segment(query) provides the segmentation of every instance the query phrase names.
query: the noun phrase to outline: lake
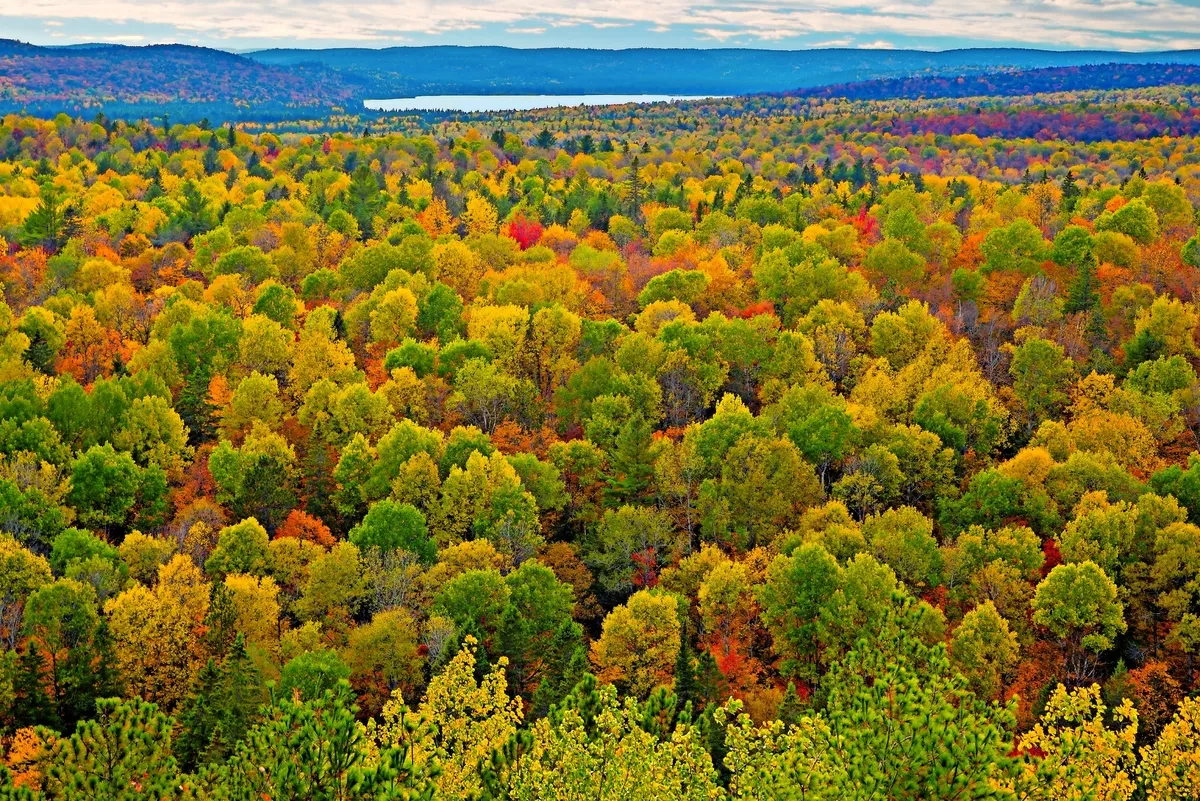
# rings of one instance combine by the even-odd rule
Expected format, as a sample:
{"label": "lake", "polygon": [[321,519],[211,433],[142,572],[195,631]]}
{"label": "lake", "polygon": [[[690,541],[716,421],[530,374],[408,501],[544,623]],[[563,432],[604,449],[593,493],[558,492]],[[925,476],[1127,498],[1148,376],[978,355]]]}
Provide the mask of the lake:
{"label": "lake", "polygon": [[595,106],[635,103],[650,103],[710,99],[708,96],[660,95],[649,94],[635,95],[439,95],[364,101],[365,108],[377,111],[453,111],[471,113],[481,113],[505,111],[521,111],[556,107]]}

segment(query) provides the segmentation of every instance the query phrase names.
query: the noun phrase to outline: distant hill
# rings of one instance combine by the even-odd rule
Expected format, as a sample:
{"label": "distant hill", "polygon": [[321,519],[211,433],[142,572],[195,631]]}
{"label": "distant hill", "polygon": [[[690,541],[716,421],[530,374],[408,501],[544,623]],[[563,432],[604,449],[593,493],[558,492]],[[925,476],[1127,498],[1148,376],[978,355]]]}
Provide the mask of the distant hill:
{"label": "distant hill", "polygon": [[836,84],[784,93],[791,96],[871,100],[974,97],[981,96],[1009,97],[1033,94],[1087,90],[1111,90],[1170,85],[1200,85],[1200,63],[1166,64],[1105,63],[1075,66],[1025,70],[996,70],[983,73],[960,75],[918,75]]}
{"label": "distant hill", "polygon": [[1017,49],[976,49],[936,52],[835,49],[796,51],[737,49],[527,49],[447,46],[317,50],[277,49],[240,54],[183,45],[131,46],[98,44],[48,48],[0,39],[0,113],[19,111],[47,115],[63,112],[89,117],[98,112],[127,118],[168,115],[177,120],[309,119],[328,115],[335,108],[359,113],[362,100],[429,94],[660,94],[734,95],[776,93],[873,98],[1003,94],[1191,82],[1200,66],[1200,51],[1135,54],[1100,51],[1063,52]]}
{"label": "distant hill", "polygon": [[830,49],[793,51],[740,49],[649,49],[599,50],[559,48],[531,49],[488,47],[427,46],[378,49],[264,50],[245,54],[262,63],[281,66],[321,65],[364,81],[376,99],[431,94],[570,94],[593,93],[737,94],[775,92],[924,73],[957,75],[1001,68],[1020,69],[1076,66],[1118,61],[1129,63],[1200,63],[1200,51],[1134,54],[1105,51],[1062,52],[1020,49],[975,49],[940,51]]}
{"label": "distant hill", "polygon": [[206,116],[222,119],[259,116],[325,113],[332,108],[358,108],[365,87],[354,78],[319,65],[278,67],[219,50],[181,45],[133,47],[117,45],[90,45],[82,47],[40,47],[10,40],[0,40],[0,112],[19,111],[46,114],[62,112],[87,115],[102,111],[112,116],[142,116],[167,114],[194,119]]}

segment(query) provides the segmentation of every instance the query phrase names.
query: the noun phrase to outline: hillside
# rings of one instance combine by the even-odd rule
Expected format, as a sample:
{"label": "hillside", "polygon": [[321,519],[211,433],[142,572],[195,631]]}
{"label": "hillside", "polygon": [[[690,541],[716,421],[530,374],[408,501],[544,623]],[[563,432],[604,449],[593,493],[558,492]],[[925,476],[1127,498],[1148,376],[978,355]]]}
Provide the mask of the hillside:
{"label": "hillside", "polygon": [[25,110],[34,113],[58,113],[87,114],[102,110],[109,115],[141,116],[168,113],[195,119],[205,114],[229,119],[250,114],[288,115],[302,109],[308,114],[354,104],[361,95],[361,84],[352,77],[315,65],[282,68],[218,50],[180,45],[162,45],[139,47],[104,45],[81,48],[48,48],[0,39],[0,111]]}
{"label": "hillside", "polygon": [[[1125,62],[1023,70],[1001,70],[965,75],[917,75],[829,85],[786,93],[793,96],[863,100],[986,97],[1008,97],[1044,93],[1098,90],[1132,89],[1147,86],[1188,85],[1200,84],[1200,63],[1170,63],[1138,64]],[[1195,53],[1178,53],[1180,57],[1195,57]],[[1127,60],[1131,54],[1121,54]]]}
{"label": "hillside", "polygon": [[1096,51],[1061,52],[1015,49],[974,49],[937,52],[848,50],[654,49],[602,50],[560,48],[522,49],[499,47],[403,47],[382,49],[270,50],[240,55],[213,49],[179,45],[131,46],[93,44],[64,47],[42,47],[0,39],[0,113],[70,114],[89,117],[101,111],[112,117],[139,118],[167,114],[176,120],[253,121],[317,119],[339,110],[358,113],[362,99],[435,94],[513,94],[662,93],[720,95],[776,94],[863,99],[1014,95],[1086,88],[1106,89],[1199,82],[1200,51],[1137,54]]}
{"label": "hillside", "polygon": [[319,64],[367,81],[374,98],[438,94],[484,94],[665,93],[688,94],[742,94],[785,91],[826,85],[928,73],[957,75],[1001,68],[1018,69],[1066,67],[1109,62],[1144,63],[1167,62],[1200,64],[1200,51],[1137,54],[1097,51],[1058,52],[1020,49],[978,49],[941,51],[825,49],[796,51],[735,49],[686,50],[671,49],[592,50],[559,48],[534,49],[436,46],[377,49],[267,50],[246,54],[262,63],[284,66]]}

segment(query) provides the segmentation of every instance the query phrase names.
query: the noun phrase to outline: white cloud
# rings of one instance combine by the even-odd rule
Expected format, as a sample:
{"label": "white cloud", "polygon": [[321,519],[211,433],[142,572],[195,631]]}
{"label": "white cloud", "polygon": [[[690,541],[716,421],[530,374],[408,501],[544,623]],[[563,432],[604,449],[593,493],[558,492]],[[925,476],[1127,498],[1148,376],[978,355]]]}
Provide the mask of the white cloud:
{"label": "white cloud", "polygon": [[713,39],[722,42],[724,42],[730,39],[744,34],[744,31],[713,28],[699,28],[694,32],[704,38]]}
{"label": "white cloud", "polygon": [[[141,44],[148,43],[146,36],[138,34],[123,34],[121,35],[110,35],[103,37],[102,41],[117,44]],[[99,38],[94,35],[80,35],[76,34],[69,37],[70,39],[81,42],[97,42]]]}
{"label": "white cloud", "polygon": [[839,46],[928,39],[1007,43],[1032,46],[1148,50],[1200,47],[1200,14],[1193,0],[885,0],[864,13],[862,0],[586,0],[371,0],[32,0],[0,0],[0,16],[52,23],[66,21],[142,24],[214,41],[269,40],[372,42],[393,41],[420,34],[441,35],[493,25],[516,30],[584,25],[599,29],[636,24],[658,33],[687,28],[702,36],[722,42],[741,36],[760,41],[798,40],[806,45]]}
{"label": "white cloud", "polygon": [[506,33],[521,35],[539,35],[546,32],[547,28],[543,27],[511,27],[506,29]]}

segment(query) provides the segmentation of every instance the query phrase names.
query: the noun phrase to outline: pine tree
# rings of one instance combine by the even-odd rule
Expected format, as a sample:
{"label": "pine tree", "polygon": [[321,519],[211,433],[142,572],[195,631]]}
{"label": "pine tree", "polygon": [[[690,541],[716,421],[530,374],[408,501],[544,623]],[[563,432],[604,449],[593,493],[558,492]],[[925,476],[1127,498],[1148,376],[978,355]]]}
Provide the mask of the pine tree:
{"label": "pine tree", "polygon": [[231,590],[222,582],[216,582],[212,585],[209,608],[204,622],[207,650],[219,658],[223,658],[235,641],[237,634],[235,627],[236,619],[236,610],[233,604]]}
{"label": "pine tree", "polygon": [[613,452],[610,456],[611,473],[608,479],[610,496],[621,502],[629,502],[640,497],[649,485],[653,474],[653,460],[651,452],[652,436],[649,426],[640,414],[632,417],[622,428],[617,438]]}
{"label": "pine tree", "polygon": [[641,208],[642,203],[643,187],[640,171],[640,159],[635,155],[630,164],[630,173],[631,171],[629,196],[630,218],[639,225],[643,222]]}
{"label": "pine tree", "polygon": [[[581,633],[574,621],[567,621],[557,630],[548,650],[550,654],[548,670],[535,691],[532,700],[532,717],[538,718],[546,716],[552,707],[559,704],[587,674],[589,666],[586,650],[580,642]],[[574,647],[568,647],[572,642]]]}
{"label": "pine tree", "polygon": [[686,622],[681,631],[681,644],[676,662],[675,669],[674,691],[681,704],[688,703],[694,703],[698,701],[698,687],[695,670],[694,659],[694,654],[688,634]]}
{"label": "pine tree", "polygon": [[115,667],[116,663],[112,640],[106,621],[98,622],[91,644],[78,646],[69,650],[63,669],[61,682],[63,690],[59,713],[64,725],[68,727],[78,721],[90,718],[96,713],[96,699],[121,695],[121,689]]}
{"label": "pine tree", "polygon": [[1091,312],[1099,308],[1100,300],[1096,275],[1096,260],[1094,254],[1089,250],[1084,254],[1074,279],[1070,287],[1067,300],[1063,307],[1065,313]]}
{"label": "pine tree", "polygon": [[224,762],[237,744],[243,740],[256,719],[258,710],[263,700],[262,685],[258,669],[249,658],[243,634],[238,633],[222,666],[219,687],[215,699],[216,712],[215,727],[204,756],[206,762]]}
{"label": "pine tree", "polygon": [[183,706],[180,716],[180,736],[176,751],[185,770],[194,770],[198,765],[224,762],[243,739],[257,718],[258,711],[264,699],[261,678],[258,670],[248,656],[243,635],[238,632],[222,664],[211,658],[196,677],[193,692]]}
{"label": "pine tree", "polygon": [[1081,191],[1077,184],[1072,171],[1068,170],[1067,174],[1064,177],[1061,186],[1061,202],[1062,208],[1068,212],[1074,211],[1076,205],[1081,195]]}
{"label": "pine tree", "polygon": [[797,725],[803,716],[804,704],[797,691],[794,682],[789,681],[787,689],[779,707],[777,718],[788,725]]}
{"label": "pine tree", "polygon": [[96,719],[81,723],[73,735],[55,742],[47,759],[48,765],[43,786],[47,797],[67,799],[105,799],[109,801],[137,801],[174,797],[179,787],[179,770],[172,752],[171,719],[159,711],[156,705],[136,699],[127,701],[108,697],[96,702]]}
{"label": "pine tree", "polygon": [[219,692],[222,676],[216,661],[210,658],[197,675],[192,693],[184,703],[179,716],[179,738],[176,749],[182,768],[189,772],[194,771],[200,763],[201,758],[208,748],[217,725],[217,711],[214,700]]}
{"label": "pine tree", "polygon": [[698,657],[696,671],[696,679],[698,698],[705,703],[723,704],[729,698],[730,690],[728,682],[717,664],[715,657],[707,650],[703,650]]}
{"label": "pine tree", "polygon": [[13,687],[15,698],[13,706],[13,716],[17,727],[42,725],[55,729],[61,729],[61,721],[46,686],[45,667],[43,658],[37,648],[27,647],[17,662],[17,669]]}

